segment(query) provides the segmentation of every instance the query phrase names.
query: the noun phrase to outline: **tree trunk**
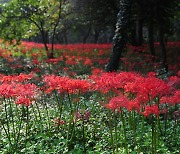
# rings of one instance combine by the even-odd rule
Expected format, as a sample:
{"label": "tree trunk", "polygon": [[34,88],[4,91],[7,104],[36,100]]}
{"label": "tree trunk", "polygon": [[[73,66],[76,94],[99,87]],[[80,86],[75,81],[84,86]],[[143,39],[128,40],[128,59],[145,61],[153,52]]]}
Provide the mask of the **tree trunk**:
{"label": "tree trunk", "polygon": [[91,31],[91,23],[89,27],[89,28],[86,35],[85,35],[83,39],[83,43],[86,43]]}
{"label": "tree trunk", "polygon": [[168,71],[168,66],[167,61],[166,50],[164,38],[164,33],[161,26],[159,25],[158,29],[159,27],[159,39],[161,50],[162,61],[163,67],[167,73]]}
{"label": "tree trunk", "polygon": [[121,0],[119,14],[118,12],[117,19],[116,28],[114,37],[113,38],[113,46],[109,62],[108,63],[105,68],[106,71],[110,72],[117,71],[119,67],[119,65],[121,54],[124,50],[127,42],[128,40],[128,34],[127,34],[130,24],[130,16],[131,6],[132,0]]}
{"label": "tree trunk", "polygon": [[99,36],[100,32],[101,31],[97,28],[95,28],[94,31],[94,43],[96,44],[98,41]]}
{"label": "tree trunk", "polygon": [[67,44],[68,44],[67,31],[65,29],[63,33],[64,39],[64,43]]}
{"label": "tree trunk", "polygon": [[134,25],[131,31],[131,43],[130,41],[131,45],[136,46],[137,45],[136,40],[136,30]]}
{"label": "tree trunk", "polygon": [[143,22],[141,18],[141,12],[140,10],[137,16],[136,23],[136,46],[141,46],[143,43]]}
{"label": "tree trunk", "polygon": [[164,21],[162,16],[162,12],[164,12],[160,9],[162,9],[159,3],[158,2],[160,1],[154,1],[157,3],[155,3],[156,19],[158,31],[159,40],[161,51],[162,66],[161,66],[164,71],[167,72],[168,72],[168,67],[167,60],[166,49],[165,45],[164,32],[166,27],[164,27],[165,22]]}
{"label": "tree trunk", "polygon": [[59,33],[56,35],[55,34],[56,40],[57,40],[59,44],[63,44],[63,39]]}
{"label": "tree trunk", "polygon": [[149,18],[148,28],[148,32],[149,46],[150,49],[151,55],[156,56],[154,45],[154,33],[153,20],[152,16],[150,17]]}
{"label": "tree trunk", "polygon": [[48,59],[49,57],[49,50],[47,44],[47,40],[46,36],[47,38],[45,31],[43,29],[41,30],[42,40],[47,54]]}

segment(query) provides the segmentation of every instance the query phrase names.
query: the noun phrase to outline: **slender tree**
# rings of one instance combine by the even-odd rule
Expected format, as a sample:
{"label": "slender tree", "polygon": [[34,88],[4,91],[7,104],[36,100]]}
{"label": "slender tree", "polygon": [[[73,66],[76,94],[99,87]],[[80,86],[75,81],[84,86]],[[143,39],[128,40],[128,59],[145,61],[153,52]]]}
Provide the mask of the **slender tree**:
{"label": "slender tree", "polygon": [[[43,43],[49,59],[54,57],[53,53],[54,49],[54,43],[55,37],[59,23],[60,23],[61,15],[66,16],[66,8],[68,7],[64,7],[66,4],[66,0],[13,0],[5,5],[1,6],[1,16],[4,20],[1,20],[0,26],[3,26],[9,23],[9,25],[3,28],[4,29],[0,31],[1,38],[8,39],[6,40],[13,39],[17,39],[17,35],[18,36],[20,41],[23,37],[30,37],[33,35],[37,35],[37,33],[40,33],[42,38]],[[11,29],[15,28],[14,27],[14,24],[16,27],[16,35],[11,35],[13,34]],[[51,43],[51,46],[49,50],[48,43]],[[21,28],[25,26],[25,29]],[[8,32],[7,29],[10,29]],[[50,42],[48,41],[50,38]],[[22,26],[17,26],[20,25]]]}

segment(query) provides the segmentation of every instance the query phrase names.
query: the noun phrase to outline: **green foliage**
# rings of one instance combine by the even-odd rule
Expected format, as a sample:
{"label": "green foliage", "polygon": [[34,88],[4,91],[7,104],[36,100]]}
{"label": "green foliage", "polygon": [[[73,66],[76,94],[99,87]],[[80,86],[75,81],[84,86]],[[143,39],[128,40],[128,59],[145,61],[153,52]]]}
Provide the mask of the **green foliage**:
{"label": "green foliage", "polygon": [[31,36],[38,35],[40,32],[43,36],[45,32],[50,34],[50,38],[53,35],[55,27],[59,24],[60,18],[66,15],[68,7],[68,3],[66,1],[62,0],[12,0],[12,1],[6,4],[0,6],[1,8],[1,12],[0,25],[1,29],[0,34],[1,38],[8,40],[12,40],[15,39],[19,41],[23,38],[28,38]]}

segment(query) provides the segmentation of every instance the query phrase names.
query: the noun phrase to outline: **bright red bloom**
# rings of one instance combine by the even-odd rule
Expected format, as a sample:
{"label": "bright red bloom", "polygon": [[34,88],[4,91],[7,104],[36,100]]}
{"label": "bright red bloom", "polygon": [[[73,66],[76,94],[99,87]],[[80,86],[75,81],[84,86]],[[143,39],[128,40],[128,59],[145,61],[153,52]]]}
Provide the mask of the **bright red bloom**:
{"label": "bright red bloom", "polygon": [[156,73],[154,72],[149,72],[147,75],[147,77],[156,77]]}
{"label": "bright red bloom", "polygon": [[93,75],[99,75],[104,71],[101,69],[95,68],[97,69],[93,68],[92,67],[92,71],[91,71]]}
{"label": "bright red bloom", "polygon": [[72,79],[68,77],[64,77],[52,75],[46,75],[45,77],[44,75],[44,80],[43,80],[47,87],[46,93],[50,93],[54,90],[56,90],[60,93],[76,93],[80,92],[85,93],[88,89],[89,91],[90,83],[85,80],[77,79]]}
{"label": "bright red bloom", "polygon": [[154,104],[156,105],[149,106],[149,105],[145,107],[144,113],[143,111],[142,114],[146,117],[147,117],[154,114],[154,115],[159,116],[159,110],[158,105]]}
{"label": "bright red bloom", "polygon": [[85,62],[84,60],[84,65],[87,65],[92,66],[93,65],[91,60],[88,58],[86,58]]}
{"label": "bright red bloom", "polygon": [[128,98],[124,97],[126,96],[120,95],[122,96],[113,97],[109,102],[109,103],[105,105],[106,108],[114,110],[116,109],[123,108],[128,108],[129,102]]}
{"label": "bright red bloom", "polygon": [[179,78],[180,76],[180,72],[179,70],[177,74],[178,76]]}
{"label": "bright red bloom", "polygon": [[63,58],[61,57],[58,58],[48,59],[47,58],[46,63],[51,63],[56,64],[60,61],[63,61]]}
{"label": "bright red bloom", "polygon": [[31,79],[34,76],[31,74],[19,74],[21,75],[3,76],[0,82],[3,82],[0,85],[0,97],[9,98],[13,98],[17,104],[22,104],[28,106],[31,104],[34,99],[36,99],[39,90],[35,84],[25,83],[24,82]]}
{"label": "bright red bloom", "polygon": [[70,57],[66,60],[65,64],[66,63],[68,65],[77,65],[78,63],[79,62],[74,59]]}
{"label": "bright red bloom", "polygon": [[133,86],[133,83],[137,80],[141,80],[142,77],[136,73],[132,72],[119,72],[121,73],[117,74],[116,79],[118,88],[123,88],[124,89],[125,85],[126,87],[128,83],[130,85]]}
{"label": "bright red bloom", "polygon": [[162,104],[166,104],[165,103],[175,106],[173,105],[178,104],[180,103],[180,90],[176,90],[173,96],[165,96],[160,99],[160,103]]}
{"label": "bright red bloom", "polygon": [[10,84],[6,83],[4,83],[0,85],[0,97],[8,98],[16,96],[16,93],[14,87],[14,83]]}
{"label": "bright red bloom", "polygon": [[168,80],[167,86],[168,85],[171,89],[171,93],[172,92],[179,86],[180,86],[180,78],[177,76],[171,76]]}
{"label": "bright red bloom", "polygon": [[9,75],[5,76],[5,75],[0,78],[0,82],[24,82],[33,78],[34,74],[33,76],[33,73],[27,74],[20,73],[19,75]]}
{"label": "bright red bloom", "polygon": [[31,105],[32,102],[31,102],[30,98],[26,98],[26,97],[19,96],[18,98],[17,96],[16,104],[21,105],[23,105],[27,106]]}
{"label": "bright red bloom", "polygon": [[37,59],[33,59],[32,61],[34,65],[37,65],[41,63],[37,60]]}
{"label": "bright red bloom", "polygon": [[129,111],[136,110],[134,111],[140,112],[141,107],[140,102],[136,101],[137,100],[133,100],[129,102],[127,108]]}
{"label": "bright red bloom", "polygon": [[139,102],[146,103],[150,100],[148,99],[153,99],[157,96],[161,97],[165,95],[169,94],[169,87],[164,81],[157,78],[151,77],[146,78],[142,77],[136,77],[134,81],[134,82],[127,83],[124,88],[126,92],[128,92],[136,94],[136,99],[140,101]]}
{"label": "bright red bloom", "polygon": [[89,78],[94,82],[93,89],[101,92],[105,94],[114,89],[117,89],[117,82],[118,84],[116,77],[116,73],[102,73],[101,76],[93,75]]}

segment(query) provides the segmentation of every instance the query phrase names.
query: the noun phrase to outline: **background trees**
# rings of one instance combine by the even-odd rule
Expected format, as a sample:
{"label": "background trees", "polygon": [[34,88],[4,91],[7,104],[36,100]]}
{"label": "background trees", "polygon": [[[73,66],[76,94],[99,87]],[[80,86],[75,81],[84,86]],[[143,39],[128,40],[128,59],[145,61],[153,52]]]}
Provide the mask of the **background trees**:
{"label": "background trees", "polygon": [[[19,40],[23,38],[30,38],[30,40],[46,43],[51,43],[53,34],[53,27],[56,27],[55,37],[54,41],[58,43],[65,43],[82,42],[87,43],[110,42],[113,35],[116,19],[118,8],[118,0],[109,1],[109,0],[101,1],[89,0],[86,1],[82,0],[47,0],[49,1],[41,0],[34,1],[32,0],[24,0],[26,1],[18,0],[12,0],[8,3],[4,3],[1,7],[1,25],[3,29],[1,32],[1,38],[8,39],[16,39]],[[4,37],[11,33],[6,30],[7,27],[4,27],[4,24],[8,22],[7,26],[12,28],[11,24],[15,24],[17,25],[21,23],[26,26],[27,28],[24,33],[18,33],[19,39],[16,38],[15,36],[10,38]],[[19,28],[20,32],[23,28]],[[46,51],[48,47],[45,45]],[[61,14],[59,19],[58,14]],[[23,24],[24,21],[27,21]],[[61,6],[61,8],[57,8]]]}
{"label": "background trees", "polygon": [[[1,13],[1,30],[0,32],[3,39],[11,39],[9,40],[15,39],[18,41],[23,38],[28,38],[35,35],[35,36],[39,34],[41,35],[42,41],[47,52],[49,57],[53,57],[54,43],[57,28],[61,19],[61,16],[66,16],[64,15],[68,13],[68,3],[66,3],[66,0],[25,0],[21,1],[17,0],[12,0],[12,1],[2,6]],[[51,43],[51,50],[49,53],[49,49],[47,45],[49,43]],[[9,26],[4,26],[7,25]],[[10,35],[13,34],[15,35]]]}
{"label": "background trees", "polygon": [[[108,1],[110,0],[98,0],[100,1],[92,0],[85,0],[87,1],[82,0],[78,0],[76,4],[77,5],[81,4],[81,8],[80,8],[77,13],[79,17],[80,16],[84,19],[84,23],[86,23],[87,35],[88,37],[88,35],[92,37],[92,41],[93,43],[97,43],[100,36],[103,32],[105,34],[109,29],[112,30],[114,30],[116,19],[116,18],[118,11],[118,7],[115,7],[119,5],[118,1],[116,0]],[[84,44],[87,40],[87,38],[86,38],[83,40]],[[83,17],[82,15],[83,13]]]}
{"label": "background trees", "polygon": [[[92,0],[12,0],[3,4],[0,6],[1,10],[0,25],[0,37],[6,40],[12,41],[14,39],[18,41],[29,38],[27,39],[34,41],[43,42],[46,50],[50,58],[53,57],[54,43],[80,43],[78,42],[87,43],[110,43],[114,34],[113,43],[113,48],[110,60],[106,68],[107,71],[114,71],[118,69],[119,63],[119,59],[127,43],[137,46],[140,46],[144,43],[148,43],[151,54],[155,57],[156,53],[154,46],[154,41],[160,41],[162,63],[167,71],[166,61],[167,61],[165,45],[166,39],[177,40],[179,35],[173,35],[176,31],[178,34],[179,20],[179,7],[178,0],[170,0],[172,1],[164,0],[98,0],[100,1]],[[148,33],[148,37],[146,40],[144,32]],[[51,47],[46,44],[51,43]]]}
{"label": "background trees", "polygon": [[[129,0],[120,0],[120,5],[119,12],[117,18],[116,29],[115,34],[113,40],[113,47],[111,55],[109,62],[106,67],[107,72],[108,71],[115,71],[118,69],[119,65],[119,60],[124,49],[127,43],[130,38],[127,34],[131,32],[132,36],[135,35],[135,37],[131,37],[133,43],[133,45],[137,46],[142,45],[143,41],[143,34],[142,30],[144,25],[148,28],[149,44],[151,52],[151,53],[154,57],[156,54],[154,47],[154,36],[156,35],[160,44],[161,50],[161,59],[163,67],[167,73],[168,70],[165,43],[165,35],[169,35],[172,29],[172,22],[171,22],[178,10],[178,1],[176,0],[169,1],[157,0],[140,1],[136,0],[137,1]],[[134,6],[136,6],[136,9],[134,9]],[[128,26],[131,25],[130,27]]]}

